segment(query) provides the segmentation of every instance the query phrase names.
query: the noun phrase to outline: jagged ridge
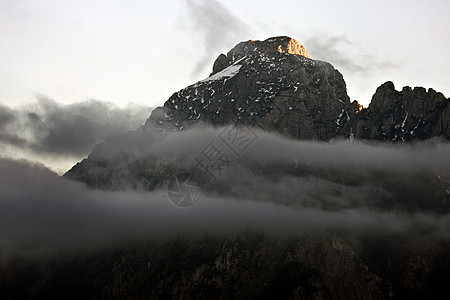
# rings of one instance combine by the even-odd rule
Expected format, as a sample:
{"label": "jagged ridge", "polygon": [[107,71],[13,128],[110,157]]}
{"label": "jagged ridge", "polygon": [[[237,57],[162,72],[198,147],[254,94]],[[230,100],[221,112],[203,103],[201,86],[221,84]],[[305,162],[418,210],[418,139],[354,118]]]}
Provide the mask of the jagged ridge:
{"label": "jagged ridge", "polygon": [[355,135],[357,138],[387,141],[410,141],[416,139],[424,140],[433,137],[442,137],[450,140],[450,99],[446,99],[443,94],[431,89],[426,90],[422,87],[416,87],[412,89],[409,87],[405,87],[400,91],[396,91],[393,82],[386,82],[377,89],[368,108],[363,110],[357,114],[355,125]]}

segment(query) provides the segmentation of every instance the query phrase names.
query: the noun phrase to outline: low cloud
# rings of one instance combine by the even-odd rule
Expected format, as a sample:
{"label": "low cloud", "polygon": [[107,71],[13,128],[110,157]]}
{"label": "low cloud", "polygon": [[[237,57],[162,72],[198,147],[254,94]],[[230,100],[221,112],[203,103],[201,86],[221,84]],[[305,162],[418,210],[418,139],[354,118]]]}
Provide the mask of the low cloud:
{"label": "low cloud", "polygon": [[150,114],[151,108],[131,104],[123,108],[117,106],[111,103],[94,100],[90,100],[67,105],[60,104],[51,99],[44,96],[37,96],[36,102],[19,109],[14,109],[4,106],[0,106],[0,147],[14,147],[40,154],[84,157],[89,153],[95,145],[101,142],[110,136],[134,129],[143,124]]}
{"label": "low cloud", "polygon": [[[450,225],[449,207],[445,204],[449,199],[450,145],[435,142],[411,145],[374,145],[344,142],[328,143],[294,141],[272,134],[258,132],[258,139],[251,146],[212,182],[205,184],[199,204],[189,209],[179,209],[170,204],[166,191],[162,188],[151,191],[137,190],[105,191],[88,189],[83,184],[61,178],[41,165],[0,158],[0,252],[4,260],[14,256],[40,257],[62,253],[75,253],[110,246],[129,241],[162,237],[166,238],[199,234],[221,235],[241,230],[263,231],[277,236],[295,234],[312,229],[329,229],[356,238],[376,234],[400,236],[415,243],[422,241],[449,242],[448,232]],[[177,159],[182,159],[186,169],[195,167],[193,157],[212,141],[225,151],[225,147],[217,138],[222,129],[202,129],[160,136],[138,131],[123,144],[123,138],[117,137],[96,148],[91,158],[115,161],[115,170],[125,167],[131,172],[135,161],[153,160],[157,154],[164,156],[166,166],[178,168]],[[118,163],[116,154],[124,155],[133,152],[134,159],[128,156],[126,165]],[[97,168],[91,171],[98,178],[112,170]]]}

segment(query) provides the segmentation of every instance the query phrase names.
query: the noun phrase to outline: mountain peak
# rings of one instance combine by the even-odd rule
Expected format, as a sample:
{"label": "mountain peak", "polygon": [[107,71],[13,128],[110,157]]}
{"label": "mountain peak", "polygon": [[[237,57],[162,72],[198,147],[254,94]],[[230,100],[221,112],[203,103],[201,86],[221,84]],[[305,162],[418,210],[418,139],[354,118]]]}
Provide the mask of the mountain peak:
{"label": "mountain peak", "polygon": [[264,41],[252,40],[240,43],[233,49],[235,54],[236,53],[242,52],[245,56],[246,52],[253,51],[251,52],[259,51],[257,52],[272,53],[278,52],[281,53],[286,53],[300,55],[310,58],[309,54],[305,47],[296,40],[290,37],[286,36],[270,37]]}
{"label": "mountain peak", "polygon": [[245,41],[238,44],[225,55],[221,53],[214,63],[212,75],[221,71],[239,59],[249,54],[254,54],[263,53],[267,54],[284,53],[299,55],[310,58],[309,54],[305,47],[296,40],[287,36],[270,37],[264,41],[254,40]]}
{"label": "mountain peak", "polygon": [[292,38],[285,36],[281,36],[279,37],[275,37],[264,41],[263,43],[272,44],[278,44],[277,51],[281,53],[286,53],[300,55],[310,58],[309,54],[305,47],[296,40]]}

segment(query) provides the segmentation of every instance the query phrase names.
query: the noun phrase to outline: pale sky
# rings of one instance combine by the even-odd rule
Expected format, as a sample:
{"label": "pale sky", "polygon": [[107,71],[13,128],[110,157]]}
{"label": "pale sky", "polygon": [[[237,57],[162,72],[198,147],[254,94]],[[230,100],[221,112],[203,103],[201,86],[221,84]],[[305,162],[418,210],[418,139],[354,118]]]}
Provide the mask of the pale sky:
{"label": "pale sky", "polygon": [[399,91],[403,85],[431,87],[450,98],[450,1],[239,1],[235,0],[221,1],[80,1],[0,1],[0,105],[17,106],[33,101],[36,94],[46,95],[62,103],[70,103],[93,98],[122,105],[131,102],[153,106],[162,105],[174,92],[209,75],[215,58],[243,40],[268,38],[272,36],[287,35],[296,39],[306,47],[312,58],[328,61],[343,74],[351,100],[357,99],[366,106],[377,87],[387,80],[393,81]]}

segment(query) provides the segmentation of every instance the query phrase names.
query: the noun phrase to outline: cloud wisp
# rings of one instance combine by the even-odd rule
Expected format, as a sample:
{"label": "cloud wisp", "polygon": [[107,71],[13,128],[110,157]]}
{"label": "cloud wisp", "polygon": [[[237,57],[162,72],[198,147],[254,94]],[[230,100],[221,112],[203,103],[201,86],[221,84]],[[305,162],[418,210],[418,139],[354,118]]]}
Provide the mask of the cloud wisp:
{"label": "cloud wisp", "polygon": [[215,0],[186,0],[187,23],[190,24],[195,32],[201,35],[204,47],[198,50],[202,52],[201,59],[196,64],[192,72],[192,76],[196,76],[203,72],[206,66],[210,67],[213,61],[223,50],[224,46],[231,47],[243,38],[248,35],[249,31],[248,25],[230,11],[222,4]]}
{"label": "cloud wisp", "polygon": [[371,53],[359,48],[345,35],[328,35],[323,33],[310,37],[306,38],[304,42],[310,52],[313,56],[315,58],[328,61],[340,68],[346,74],[367,74],[384,70],[396,68],[396,64],[372,54]]}

